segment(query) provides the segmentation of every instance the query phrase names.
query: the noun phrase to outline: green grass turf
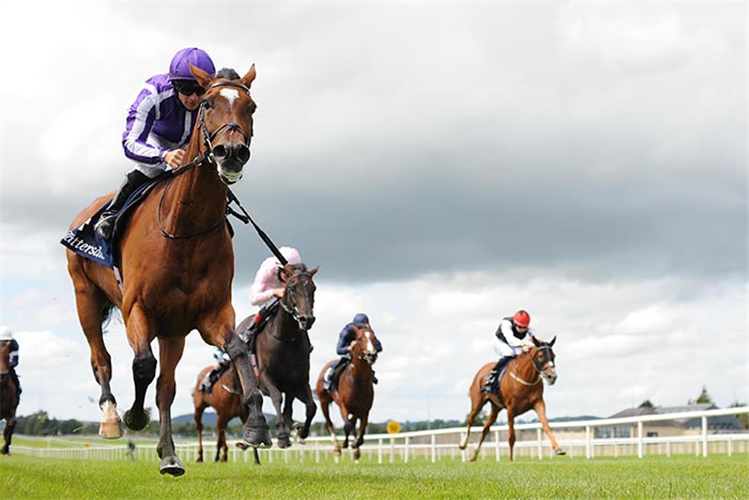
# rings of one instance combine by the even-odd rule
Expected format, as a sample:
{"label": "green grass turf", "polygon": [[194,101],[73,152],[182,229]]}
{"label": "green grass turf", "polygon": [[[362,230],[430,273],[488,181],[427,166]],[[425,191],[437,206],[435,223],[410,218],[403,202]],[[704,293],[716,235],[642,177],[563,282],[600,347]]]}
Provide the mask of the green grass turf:
{"label": "green grass turf", "polygon": [[16,454],[9,457],[0,456],[0,499],[346,499],[595,499],[748,499],[749,495],[749,455],[684,456],[633,458],[598,458],[594,459],[559,457],[540,461],[523,457],[514,463],[485,460],[474,463],[462,463],[456,460],[443,460],[434,464],[426,460],[413,460],[409,463],[379,464],[363,461],[359,465],[349,461],[299,464],[278,461],[257,466],[250,463],[185,463],[187,473],[181,477],[160,476],[156,460],[120,461],[103,461],[36,458]]}

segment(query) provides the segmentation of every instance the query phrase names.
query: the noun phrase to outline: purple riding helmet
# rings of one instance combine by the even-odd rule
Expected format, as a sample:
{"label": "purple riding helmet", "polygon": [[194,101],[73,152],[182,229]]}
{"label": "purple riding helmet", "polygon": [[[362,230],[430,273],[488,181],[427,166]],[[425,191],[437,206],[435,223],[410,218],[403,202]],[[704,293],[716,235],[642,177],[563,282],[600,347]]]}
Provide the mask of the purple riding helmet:
{"label": "purple riding helmet", "polygon": [[185,80],[196,81],[192,75],[189,68],[188,62],[215,77],[215,67],[213,62],[209,55],[204,51],[197,48],[191,47],[182,49],[175,54],[170,64],[169,76],[172,81],[177,80]]}

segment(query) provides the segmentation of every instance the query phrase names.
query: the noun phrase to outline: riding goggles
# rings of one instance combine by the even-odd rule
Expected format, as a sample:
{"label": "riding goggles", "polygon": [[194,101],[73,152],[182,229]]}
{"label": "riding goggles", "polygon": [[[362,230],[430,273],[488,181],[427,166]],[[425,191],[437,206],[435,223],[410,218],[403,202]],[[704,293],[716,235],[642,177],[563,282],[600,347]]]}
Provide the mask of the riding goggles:
{"label": "riding goggles", "polygon": [[205,94],[206,90],[195,82],[189,81],[174,81],[173,86],[176,91],[182,94],[187,96],[191,95],[195,92],[199,97]]}

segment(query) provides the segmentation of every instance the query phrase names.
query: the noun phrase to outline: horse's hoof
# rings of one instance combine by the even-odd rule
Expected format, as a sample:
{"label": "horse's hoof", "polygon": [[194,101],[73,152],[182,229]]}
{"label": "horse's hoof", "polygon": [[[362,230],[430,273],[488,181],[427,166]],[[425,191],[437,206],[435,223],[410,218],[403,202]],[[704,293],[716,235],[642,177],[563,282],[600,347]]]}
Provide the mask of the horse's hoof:
{"label": "horse's hoof", "polygon": [[173,456],[164,458],[160,463],[159,470],[161,474],[168,474],[176,477],[181,476],[186,472],[182,465],[178,457]]}
{"label": "horse's hoof", "polygon": [[566,455],[566,451],[564,449],[560,448],[555,451],[556,455]]}
{"label": "horse's hoof", "polygon": [[249,448],[249,446],[243,442],[240,441],[235,444],[236,447],[243,451]]}
{"label": "horse's hoof", "polygon": [[135,431],[141,431],[147,426],[150,421],[150,417],[147,411],[143,411],[138,415],[130,410],[125,411],[124,419],[125,423],[128,428]]}
{"label": "horse's hoof", "polygon": [[9,457],[10,453],[9,448],[6,446],[5,448],[4,446],[0,452],[3,455],[8,455]]}
{"label": "horse's hoof", "polygon": [[117,419],[109,419],[105,421],[100,422],[99,432],[99,436],[105,439],[116,439],[121,438],[123,434],[121,422],[118,417]]}
{"label": "horse's hoof", "polygon": [[243,442],[251,447],[264,448],[268,448],[272,447],[272,442],[269,428],[266,423],[264,426],[247,426],[243,433]]}
{"label": "horse's hoof", "polygon": [[291,446],[291,441],[289,437],[289,434],[284,432],[285,433],[279,433],[277,437],[277,442],[278,446],[282,449],[287,448]]}

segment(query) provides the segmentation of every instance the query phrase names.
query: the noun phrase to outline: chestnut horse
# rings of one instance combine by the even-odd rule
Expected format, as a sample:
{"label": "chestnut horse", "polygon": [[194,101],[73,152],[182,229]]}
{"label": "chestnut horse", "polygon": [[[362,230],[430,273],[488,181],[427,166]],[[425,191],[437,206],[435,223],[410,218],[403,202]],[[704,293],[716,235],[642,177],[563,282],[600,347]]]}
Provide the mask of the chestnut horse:
{"label": "chestnut horse", "polygon": [[[294,399],[298,399],[306,406],[306,418],[297,435],[303,441],[308,436],[310,424],[317,411],[309,384],[310,358],[310,344],[308,332],[315,320],[313,309],[316,286],[313,279],[319,268],[308,271],[304,264],[285,265],[286,286],[277,311],[255,338],[255,349],[259,379],[260,390],[272,400],[276,413],[277,444],[281,449],[291,446],[290,435],[295,425],[292,419],[293,405]],[[254,320],[254,314],[243,320],[237,328],[237,332],[244,332]]]}
{"label": "chestnut horse", "polygon": [[17,422],[15,417],[17,408],[19,401],[18,388],[10,374],[10,355],[11,341],[0,342],[0,420],[5,420],[6,424],[4,432],[4,444],[0,452],[4,455],[9,455],[12,435]]}
{"label": "chestnut horse", "polygon": [[[337,385],[337,390],[331,386],[331,390],[324,390],[323,385],[323,378],[329,367],[334,364],[336,360],[329,361],[323,368],[317,380],[316,390],[320,404],[326,423],[326,427],[331,435],[334,446],[334,456],[341,456],[341,447],[348,448],[349,435],[355,430],[357,420],[360,421],[358,433],[352,445],[354,459],[358,462],[360,455],[360,447],[363,443],[370,410],[372,406],[374,395],[373,380],[374,374],[372,367],[377,358],[375,335],[369,324],[362,326],[352,325],[357,337],[351,352],[352,356],[351,360],[339,377]],[[332,401],[339,405],[344,424],[345,440],[341,446],[336,437],[335,430],[329,415],[329,406]]]}
{"label": "chestnut horse", "polygon": [[[215,460],[226,462],[228,458],[228,448],[225,431],[230,421],[238,417],[244,425],[248,417],[248,411],[241,401],[241,389],[240,380],[235,367],[232,365],[224,371],[212,387],[211,392],[207,393],[200,390],[206,376],[214,367],[208,366],[199,373],[193,395],[195,409],[194,417],[199,445],[197,462],[203,462],[202,426],[202,415],[207,407],[212,407],[216,410],[217,418],[216,427],[218,438]],[[254,448],[255,462],[259,464],[259,459],[256,446]]]}
{"label": "chestnut horse", "polygon": [[[262,396],[250,366],[247,348],[235,332],[235,312],[230,299],[234,272],[234,252],[229,228],[225,221],[228,207],[228,185],[240,179],[245,162],[249,160],[255,105],[249,90],[256,74],[254,65],[242,78],[234,81],[213,77],[197,68],[191,67],[192,74],[205,91],[185,157],[189,163],[179,168],[171,179],[154,187],[148,196],[132,213],[119,243],[120,268],[123,284],[121,289],[111,269],[67,250],[68,270],[74,285],[79,320],[89,343],[93,373],[101,388],[99,403],[103,413],[99,434],[105,438],[121,437],[120,418],[116,411],[116,401],[110,389],[111,361],[103,340],[102,326],[113,306],[120,309],[125,324],[128,341],[134,353],[132,366],[135,394],[132,406],[124,415],[125,424],[132,430],[143,430],[150,420],[144,406],[146,391],[156,375],[157,361],[151,350],[152,341],[158,338],[160,370],[156,388],[156,403],[159,410],[159,442],[160,472],[178,476],[185,471],[175,452],[171,426],[171,406],[175,396],[175,369],[183,353],[186,336],[195,328],[207,344],[224,348],[238,368],[243,392],[242,403],[248,407],[249,416],[243,430],[243,440],[250,446],[271,446],[270,432],[262,411]],[[111,194],[97,199],[74,219],[71,227],[79,227],[111,198]]]}
{"label": "chestnut horse", "polygon": [[484,424],[483,431],[476,449],[472,453],[469,460],[475,461],[485,438],[502,408],[506,408],[509,428],[509,459],[513,461],[513,449],[516,438],[514,428],[514,418],[533,408],[536,412],[545,432],[558,456],[566,454],[557,443],[547,421],[545,404],[543,400],[544,378],[550,386],[555,383],[557,376],[554,363],[555,355],[552,349],[556,336],[548,343],[533,338],[534,345],[528,352],[524,351],[508,363],[506,371],[500,383],[501,398],[495,393],[481,392],[486,377],[494,366],[495,362],[488,363],[481,367],[474,377],[469,393],[471,400],[471,408],[467,420],[467,432],[459,447],[462,451],[468,444],[472,423],[487,401],[491,403],[491,412]]}

